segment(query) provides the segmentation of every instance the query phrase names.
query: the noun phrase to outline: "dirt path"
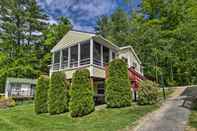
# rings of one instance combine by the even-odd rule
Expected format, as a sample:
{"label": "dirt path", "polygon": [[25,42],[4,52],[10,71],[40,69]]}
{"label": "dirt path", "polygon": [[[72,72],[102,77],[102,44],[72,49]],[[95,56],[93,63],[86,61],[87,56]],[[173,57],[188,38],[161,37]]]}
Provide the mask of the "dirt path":
{"label": "dirt path", "polygon": [[184,131],[184,130],[186,126],[190,110],[181,106],[183,102],[184,101],[180,99],[185,93],[186,87],[182,87],[180,88],[176,88],[175,92],[173,93],[171,98],[170,98],[157,110],[152,113],[149,114],[139,121],[139,125],[132,130],[134,131]]}

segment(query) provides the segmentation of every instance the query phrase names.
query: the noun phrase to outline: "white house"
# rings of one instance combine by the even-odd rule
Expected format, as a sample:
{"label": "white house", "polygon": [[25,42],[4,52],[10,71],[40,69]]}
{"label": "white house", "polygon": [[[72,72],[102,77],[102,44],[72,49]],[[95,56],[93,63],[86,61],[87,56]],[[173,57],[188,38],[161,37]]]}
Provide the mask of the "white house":
{"label": "white house", "polygon": [[88,69],[90,72],[91,79],[93,84],[94,84],[95,90],[97,94],[103,94],[104,92],[104,81],[106,77],[105,69],[105,65],[109,63],[112,60],[116,58],[121,58],[125,60],[128,64],[128,68],[132,68],[138,73],[143,76],[143,71],[140,60],[132,47],[132,46],[119,47],[114,44],[100,35],[98,35],[91,33],[76,31],[69,31],[53,48],[51,51],[53,55],[52,59],[52,63],[50,66],[50,75],[54,72],[61,71],[65,72],[66,76],[68,80],[71,80],[73,74],[77,69],[84,68]]}

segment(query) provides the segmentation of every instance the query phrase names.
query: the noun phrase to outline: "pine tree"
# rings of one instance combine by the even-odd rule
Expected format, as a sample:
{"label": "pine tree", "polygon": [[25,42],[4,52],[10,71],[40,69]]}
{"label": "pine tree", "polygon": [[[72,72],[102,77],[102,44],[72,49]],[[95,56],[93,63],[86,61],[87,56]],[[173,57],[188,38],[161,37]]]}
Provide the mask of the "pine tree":
{"label": "pine tree", "polygon": [[106,103],[108,107],[119,107],[117,108],[129,106],[131,105],[132,98],[131,95],[131,87],[130,82],[128,76],[128,71],[126,63],[122,60],[120,59],[116,59],[111,62],[110,61],[109,68],[109,75],[107,81],[106,79],[105,96]]}
{"label": "pine tree", "polygon": [[71,116],[74,117],[80,117],[88,114],[94,111],[94,105],[93,94],[93,90],[91,86],[90,78],[90,74],[88,69],[80,69],[82,70],[77,70],[74,74],[72,80],[72,85],[70,91],[70,96],[69,111],[71,112]]}
{"label": "pine tree", "polygon": [[64,112],[68,111],[68,100],[69,102],[68,91],[69,87],[67,82],[66,81],[65,74],[62,72],[54,72],[51,77],[49,86],[48,95],[48,111],[51,115],[56,114],[64,113]]}
{"label": "pine tree", "polygon": [[42,113],[47,113],[48,111],[48,94],[49,82],[49,78],[46,76],[40,76],[37,80],[36,88],[35,99],[34,98],[35,106],[35,111],[37,114]]}

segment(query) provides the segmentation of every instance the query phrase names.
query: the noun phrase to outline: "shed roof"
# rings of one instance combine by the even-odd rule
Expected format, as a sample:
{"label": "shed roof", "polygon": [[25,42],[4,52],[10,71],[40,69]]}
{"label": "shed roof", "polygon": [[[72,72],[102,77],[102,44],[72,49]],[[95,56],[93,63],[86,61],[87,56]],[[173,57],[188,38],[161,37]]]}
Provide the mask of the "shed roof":
{"label": "shed roof", "polygon": [[36,84],[36,79],[20,78],[18,78],[8,77],[7,79],[7,83],[23,83],[32,84]]}

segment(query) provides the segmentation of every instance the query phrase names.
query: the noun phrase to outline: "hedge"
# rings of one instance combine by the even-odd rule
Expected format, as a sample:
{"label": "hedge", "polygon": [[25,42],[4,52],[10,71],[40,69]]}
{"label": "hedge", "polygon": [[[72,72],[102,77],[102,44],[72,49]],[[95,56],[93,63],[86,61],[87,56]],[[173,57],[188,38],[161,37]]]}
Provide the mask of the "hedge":
{"label": "hedge", "polygon": [[131,84],[128,77],[128,69],[126,64],[123,60],[119,59],[116,59],[109,63],[108,77],[106,81],[105,90],[105,100],[108,107],[118,107],[116,108],[130,106],[131,104],[132,99],[131,92]]}
{"label": "hedge", "polygon": [[65,75],[63,72],[56,72],[54,73],[53,73],[50,80],[50,84],[48,92],[48,110],[51,115],[56,114],[64,113],[64,112],[68,111],[68,107],[69,97],[68,92],[69,88],[68,83],[66,80]]}
{"label": "hedge", "polygon": [[157,103],[159,100],[159,86],[155,83],[149,80],[144,80],[146,81],[141,81],[139,85],[138,96],[138,104],[143,105],[148,105]]}
{"label": "hedge", "polygon": [[93,87],[91,85],[90,78],[90,74],[88,69],[80,69],[82,70],[78,70],[74,73],[72,81],[72,85],[70,91],[70,97],[69,110],[70,112],[72,117],[80,117],[88,114],[94,111],[94,107],[93,92]]}
{"label": "hedge", "polygon": [[43,76],[43,75],[39,77],[37,81],[35,93],[35,101],[34,99],[35,104],[34,105],[35,111],[38,115],[40,113],[44,113],[48,112],[48,106],[47,102],[48,96],[49,80],[48,76]]}

